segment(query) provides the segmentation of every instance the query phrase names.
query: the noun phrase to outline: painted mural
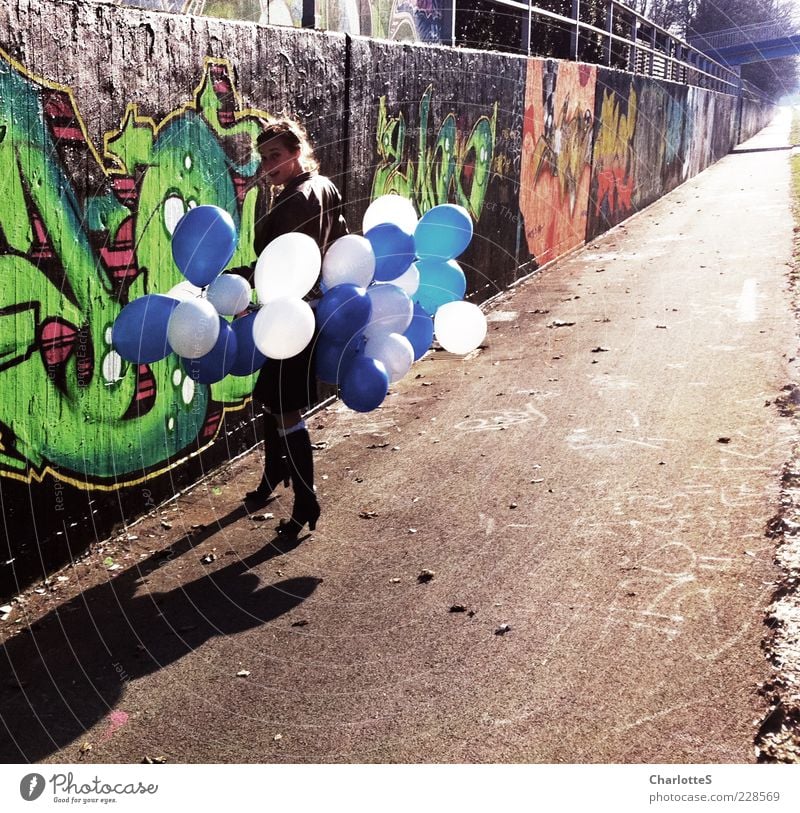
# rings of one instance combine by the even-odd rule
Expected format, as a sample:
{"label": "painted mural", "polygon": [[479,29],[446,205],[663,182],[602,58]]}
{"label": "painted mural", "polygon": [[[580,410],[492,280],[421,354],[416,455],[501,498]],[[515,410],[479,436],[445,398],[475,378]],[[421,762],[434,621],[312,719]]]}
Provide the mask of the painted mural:
{"label": "painted mural", "polygon": [[[466,207],[476,222],[480,219],[493,169],[495,150],[498,104],[494,104],[490,115],[482,115],[471,125],[466,117],[449,112],[436,129],[432,111],[433,86],[427,86],[419,105],[417,123],[412,127],[407,124],[403,112],[389,115],[385,96],[380,97],[376,141],[379,162],[374,175],[371,194],[372,200],[383,194],[396,193],[413,200],[420,214],[441,203],[454,202]],[[436,134],[430,143],[427,136],[435,130]]]}
{"label": "painted mural", "polygon": [[637,77],[625,89],[629,98],[631,92],[636,94],[636,125],[633,137],[633,162],[630,174],[635,180],[631,203],[632,211],[639,211],[679,184],[683,178],[685,148],[684,141],[684,129],[686,117],[685,88],[673,83],[649,83]]}
{"label": "painted mural", "polygon": [[622,221],[633,212],[633,195],[636,187],[634,138],[637,126],[638,106],[637,91],[629,77],[623,77],[617,81],[625,86],[623,91],[598,83],[596,104],[599,108],[596,121],[592,163],[593,167],[593,176],[587,239]]}
{"label": "painted mural", "polygon": [[26,481],[42,479],[47,472],[81,488],[117,489],[161,472],[214,441],[225,410],[241,408],[252,391],[253,378],[229,377],[210,387],[194,384],[174,354],[152,365],[125,363],[110,345],[111,326],[124,304],[149,292],[165,292],[184,279],[171,259],[170,236],[182,213],[200,203],[222,206],[233,216],[241,239],[229,268],[253,262],[252,237],[256,190],[253,182],[258,162],[253,146],[262,112],[240,109],[227,61],[208,59],[193,98],[158,122],[140,115],[135,104],[129,105],[118,129],[105,135],[102,156],[91,142],[70,90],[33,77],[0,51],[0,173],[5,180],[0,217],[0,475]]}
{"label": "painted mural", "polygon": [[696,88],[690,88],[687,115],[687,142],[688,146],[686,160],[688,177],[692,177],[704,169],[714,158],[714,141],[715,135],[714,128],[708,126],[707,121],[716,119],[716,106],[717,100],[714,94],[698,92]]}
{"label": "painted mural", "polygon": [[596,76],[596,68],[592,66],[530,59],[527,72],[522,154],[520,208],[525,224],[525,235],[529,252],[539,265],[550,261],[581,244],[585,238],[592,170],[591,166]]}

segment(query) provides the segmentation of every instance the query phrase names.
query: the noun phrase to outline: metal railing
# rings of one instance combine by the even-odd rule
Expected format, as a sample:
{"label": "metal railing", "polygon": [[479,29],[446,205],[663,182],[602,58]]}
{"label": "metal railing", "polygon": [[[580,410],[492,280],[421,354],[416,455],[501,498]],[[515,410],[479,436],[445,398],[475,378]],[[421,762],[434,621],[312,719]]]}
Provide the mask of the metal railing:
{"label": "metal railing", "polygon": [[[561,13],[537,6],[532,0],[487,0],[495,6],[506,9],[522,18],[522,36],[519,48],[513,47],[508,49],[534,56],[545,56],[596,63],[632,72],[705,88],[732,95],[741,95],[761,100],[767,99],[757,87],[742,81],[739,72],[711,58],[703,51],[618,0],[572,0],[560,4],[569,7],[569,13]],[[455,7],[451,15],[446,15],[450,30],[442,32],[445,44],[465,45],[457,40],[456,13],[459,0],[452,0]]]}
{"label": "metal railing", "polygon": [[791,21],[781,20],[781,21],[757,23],[708,33],[695,35],[689,38],[689,42],[695,47],[705,50],[714,51],[729,47],[780,38],[797,32],[798,25],[793,25]]}

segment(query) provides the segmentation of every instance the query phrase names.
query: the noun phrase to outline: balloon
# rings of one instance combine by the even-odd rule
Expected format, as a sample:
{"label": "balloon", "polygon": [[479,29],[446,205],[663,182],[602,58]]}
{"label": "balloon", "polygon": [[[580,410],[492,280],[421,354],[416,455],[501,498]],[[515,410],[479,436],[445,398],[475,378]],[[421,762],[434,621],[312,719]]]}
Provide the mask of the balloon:
{"label": "balloon", "polygon": [[211,304],[205,299],[192,299],[180,302],[174,310],[170,318],[167,333],[170,346],[180,356],[190,359],[201,358],[213,349],[219,334],[219,315]]}
{"label": "balloon", "polygon": [[235,360],[229,371],[231,375],[244,376],[250,375],[263,366],[267,358],[255,345],[253,337],[253,324],[258,312],[254,311],[232,321],[231,326],[237,340],[237,351]]}
{"label": "balloon", "polygon": [[340,393],[342,400],[349,408],[359,412],[368,412],[380,406],[388,392],[389,380],[385,367],[380,361],[358,354],[345,369],[341,378],[340,387]]}
{"label": "balloon", "polygon": [[316,310],[316,321],[320,332],[331,340],[341,342],[349,341],[352,336],[363,330],[370,317],[372,305],[365,289],[351,284],[343,284],[331,288],[320,300]]}
{"label": "balloon", "polygon": [[370,243],[366,238],[356,235],[345,235],[332,243],[326,253],[322,263],[322,281],[325,288],[329,289],[337,285],[347,283],[366,288],[372,280],[375,268],[375,256]]}
{"label": "balloon", "polygon": [[243,277],[236,274],[222,274],[210,284],[207,293],[208,300],[215,308],[219,314],[232,316],[241,312],[246,309],[251,300],[252,290],[248,281]]}
{"label": "balloon", "polygon": [[392,284],[371,285],[367,291],[367,295],[371,302],[371,315],[363,332],[368,338],[379,333],[386,334],[394,332],[403,333],[410,323],[413,316],[413,304],[410,298],[403,290]]}
{"label": "balloon", "polygon": [[185,280],[172,287],[166,294],[166,295],[182,301],[188,299],[200,298],[203,294],[203,289],[186,280]]}
{"label": "balloon", "polygon": [[330,341],[323,336],[319,337],[315,350],[316,373],[318,378],[322,381],[329,384],[337,384],[344,375],[344,371],[356,356],[364,340],[362,335],[358,334],[346,343]]}
{"label": "balloon", "polygon": [[180,302],[176,299],[158,294],[149,294],[134,300],[124,307],[114,322],[112,329],[112,345],[122,358],[135,363],[148,364],[165,358],[172,351],[168,341],[167,330],[171,315]]}
{"label": "balloon", "polygon": [[430,348],[434,334],[434,330],[433,321],[431,317],[419,304],[415,303],[413,317],[410,325],[403,334],[410,342],[414,351],[414,359],[415,361],[422,357]]}
{"label": "balloon", "polygon": [[376,335],[368,339],[364,348],[364,355],[375,359],[383,363],[388,375],[390,383],[394,383],[402,379],[410,369],[414,360],[414,350],[409,340],[404,336],[397,333],[391,333],[387,335]]}
{"label": "balloon", "polygon": [[413,234],[418,220],[417,214],[411,201],[396,194],[388,194],[376,198],[369,206],[364,215],[362,223],[362,231],[365,233],[375,226],[382,223],[391,223],[408,233]]}
{"label": "balloon", "polygon": [[485,316],[478,306],[462,301],[457,301],[443,304],[434,316],[434,329],[437,340],[445,350],[457,354],[466,354],[477,348],[483,340],[487,331],[487,322]]}
{"label": "balloon", "polygon": [[414,239],[417,256],[421,258],[435,257],[442,259],[451,259],[461,254],[470,242],[473,232],[473,223],[468,211],[463,207],[453,204],[441,204],[427,211],[420,220],[414,233]]}
{"label": "balloon", "polygon": [[420,278],[420,284],[414,299],[429,313],[434,315],[438,307],[448,302],[462,299],[466,290],[466,278],[459,265],[453,260],[443,260],[434,258],[417,261]]}
{"label": "balloon", "polygon": [[401,275],[394,279],[390,283],[402,289],[412,298],[418,289],[420,284],[420,273],[416,263],[412,263],[406,271]]}
{"label": "balloon", "polygon": [[259,301],[263,304],[279,298],[302,298],[312,289],[319,275],[321,264],[321,255],[317,243],[308,235],[298,232],[291,232],[281,235],[270,242],[262,252],[256,263],[254,279]]}
{"label": "balloon", "polygon": [[264,305],[259,311],[253,323],[253,337],[256,348],[268,358],[277,359],[286,359],[298,355],[309,343],[313,337],[315,324],[313,311],[305,301],[299,298],[284,297],[272,300]]}
{"label": "balloon", "polygon": [[202,205],[191,209],[180,219],[172,235],[172,253],[176,264],[187,279],[194,284],[201,287],[207,286],[220,274],[232,257],[237,243],[236,227],[230,213],[216,206]]}
{"label": "balloon", "polygon": [[391,223],[377,224],[364,235],[371,245],[376,259],[374,280],[383,282],[390,281],[404,273],[415,259],[415,249],[413,236]]}
{"label": "balloon", "polygon": [[232,368],[237,356],[237,337],[228,322],[219,316],[220,326],[219,336],[212,350],[202,357],[195,359],[181,358],[184,369],[195,382],[202,384],[210,384],[222,380]]}

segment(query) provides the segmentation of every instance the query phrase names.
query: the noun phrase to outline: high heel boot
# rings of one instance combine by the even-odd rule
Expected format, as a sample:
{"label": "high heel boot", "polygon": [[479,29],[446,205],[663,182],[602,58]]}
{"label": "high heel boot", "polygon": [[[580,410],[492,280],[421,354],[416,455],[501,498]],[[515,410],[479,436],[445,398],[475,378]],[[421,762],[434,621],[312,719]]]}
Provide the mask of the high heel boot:
{"label": "high heel boot", "polygon": [[287,453],[287,457],[294,493],[294,501],[291,518],[280,523],[277,529],[280,534],[296,537],[307,523],[310,531],[314,531],[320,515],[321,510],[314,491],[314,477],[313,454],[309,433],[305,428],[289,433],[284,439]]}
{"label": "high heel boot", "polygon": [[257,488],[248,492],[245,496],[245,501],[254,501],[265,502],[271,497],[272,493],[282,480],[285,487],[290,485],[290,471],[284,453],[284,446],[278,432],[276,416],[266,412],[263,417],[264,435],[264,450],[265,458],[264,469],[261,480]]}

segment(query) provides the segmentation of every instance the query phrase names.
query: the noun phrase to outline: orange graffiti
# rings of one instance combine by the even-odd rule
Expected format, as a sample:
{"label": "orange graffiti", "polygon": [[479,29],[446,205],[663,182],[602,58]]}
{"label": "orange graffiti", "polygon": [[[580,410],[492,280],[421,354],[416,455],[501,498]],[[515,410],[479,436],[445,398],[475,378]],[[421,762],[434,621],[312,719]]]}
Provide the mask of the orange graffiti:
{"label": "orange graffiti", "polygon": [[524,218],[528,249],[539,265],[547,262],[581,244],[585,238],[591,177],[591,156],[596,68],[589,66],[532,59],[528,64],[523,132],[520,208]]}

